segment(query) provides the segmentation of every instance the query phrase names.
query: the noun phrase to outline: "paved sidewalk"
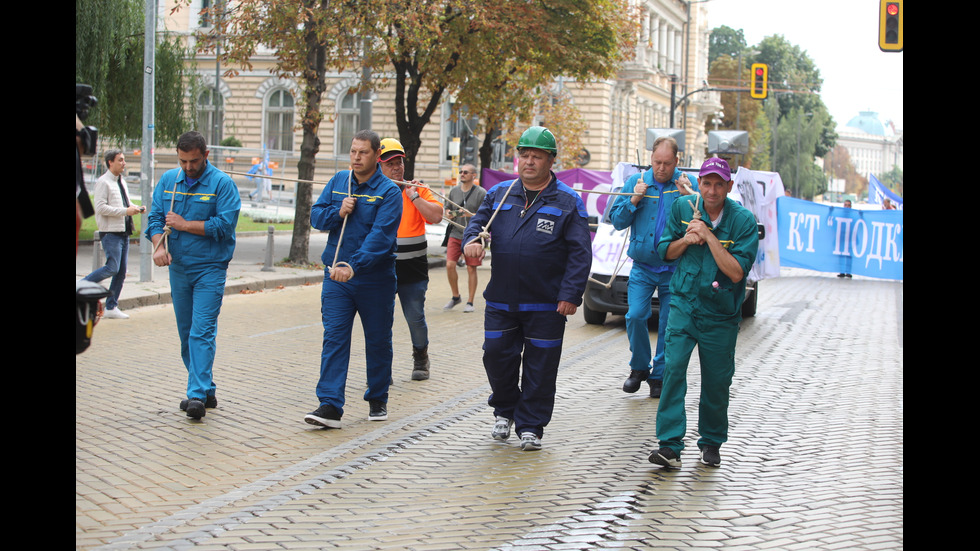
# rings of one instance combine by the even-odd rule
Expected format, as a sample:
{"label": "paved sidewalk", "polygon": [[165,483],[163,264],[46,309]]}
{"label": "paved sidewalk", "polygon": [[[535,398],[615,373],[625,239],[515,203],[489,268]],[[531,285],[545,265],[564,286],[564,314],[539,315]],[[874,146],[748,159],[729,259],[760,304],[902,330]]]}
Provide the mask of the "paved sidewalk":
{"label": "paved sidewalk", "polygon": [[[514,436],[505,444],[488,437],[493,418],[486,402],[489,391],[481,360],[483,304],[473,313],[441,310],[449,294],[444,270],[432,269],[427,302],[433,378],[411,382],[411,346],[405,321],[396,307],[394,335],[395,362],[387,422],[369,422],[363,395],[363,333],[356,323],[342,430],[317,429],[303,422],[303,415],[316,407],[314,392],[321,342],[319,270],[312,285],[268,286],[259,293],[227,295],[220,316],[215,374],[219,404],[198,423],[177,409],[187,377],[180,363],[172,310],[165,304],[130,309],[130,320],[102,320],[90,349],[76,358],[76,549],[109,549],[578,550],[603,549],[900,549],[904,547],[902,283],[805,275],[762,281],[758,316],[742,323],[732,393],[730,442],[723,447],[721,468],[700,466],[695,448],[697,392],[688,392],[689,433],[681,470],[665,471],[646,461],[654,446],[655,401],[642,394],[626,395],[620,390],[629,354],[622,316],[612,316],[603,327],[585,324],[579,313],[567,325],[555,415],[539,452],[521,452]],[[692,390],[701,384],[695,357],[689,380]],[[242,258],[241,280],[259,271]],[[480,272],[481,289],[490,275],[485,266]]]}

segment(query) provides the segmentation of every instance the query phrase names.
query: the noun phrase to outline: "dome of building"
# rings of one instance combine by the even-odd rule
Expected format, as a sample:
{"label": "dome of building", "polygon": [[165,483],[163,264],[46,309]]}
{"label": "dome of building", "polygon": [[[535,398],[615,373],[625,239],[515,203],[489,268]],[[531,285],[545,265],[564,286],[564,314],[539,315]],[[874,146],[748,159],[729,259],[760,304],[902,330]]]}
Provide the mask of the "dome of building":
{"label": "dome of building", "polygon": [[879,136],[885,136],[885,130],[883,124],[879,121],[877,112],[867,111],[863,111],[857,116],[851,119],[846,125],[846,127],[857,129],[868,134]]}

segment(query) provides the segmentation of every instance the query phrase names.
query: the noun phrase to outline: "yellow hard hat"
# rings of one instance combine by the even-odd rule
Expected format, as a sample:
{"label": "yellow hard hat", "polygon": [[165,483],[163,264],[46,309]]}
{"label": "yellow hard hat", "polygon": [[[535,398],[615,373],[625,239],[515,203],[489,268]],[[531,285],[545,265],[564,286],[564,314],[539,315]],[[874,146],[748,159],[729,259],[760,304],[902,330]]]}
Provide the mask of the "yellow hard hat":
{"label": "yellow hard hat", "polygon": [[386,138],[381,140],[381,154],[379,159],[381,162],[385,162],[397,157],[404,157],[405,155],[404,149],[399,141],[393,138]]}

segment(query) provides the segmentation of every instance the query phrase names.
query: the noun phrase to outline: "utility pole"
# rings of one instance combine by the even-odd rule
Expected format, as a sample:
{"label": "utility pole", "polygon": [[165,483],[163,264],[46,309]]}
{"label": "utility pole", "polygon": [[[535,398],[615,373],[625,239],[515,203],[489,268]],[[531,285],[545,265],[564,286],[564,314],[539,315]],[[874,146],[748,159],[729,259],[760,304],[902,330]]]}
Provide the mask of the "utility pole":
{"label": "utility pole", "polygon": [[[145,229],[148,224],[148,205],[152,197],[153,170],[155,105],[155,37],[157,0],[145,0],[144,61],[143,92],[143,128],[141,161],[140,192],[143,202],[147,207],[141,215],[141,227]],[[152,253],[152,243],[144,237],[140,237],[140,282],[152,281],[153,272]]]}

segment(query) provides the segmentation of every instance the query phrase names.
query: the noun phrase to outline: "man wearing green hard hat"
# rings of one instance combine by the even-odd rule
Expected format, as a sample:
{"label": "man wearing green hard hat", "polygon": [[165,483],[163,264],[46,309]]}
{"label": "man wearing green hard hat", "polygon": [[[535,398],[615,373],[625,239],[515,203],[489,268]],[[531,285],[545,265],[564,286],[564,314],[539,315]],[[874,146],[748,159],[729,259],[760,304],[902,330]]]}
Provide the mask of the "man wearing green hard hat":
{"label": "man wearing green hard hat", "polygon": [[495,422],[491,435],[496,440],[507,441],[514,426],[524,451],[539,450],[544,427],[550,422],[554,406],[557,377],[566,317],[575,313],[581,303],[591,265],[592,254],[586,207],[576,191],[557,179],[552,169],[558,150],[554,134],[546,128],[535,125],[523,133],[518,142],[518,179],[500,183],[490,190],[464,232],[464,255],[483,258],[488,239],[492,256],[491,277],[486,289],[484,364],[491,387],[488,403],[494,408]]}

